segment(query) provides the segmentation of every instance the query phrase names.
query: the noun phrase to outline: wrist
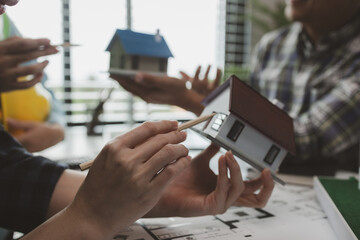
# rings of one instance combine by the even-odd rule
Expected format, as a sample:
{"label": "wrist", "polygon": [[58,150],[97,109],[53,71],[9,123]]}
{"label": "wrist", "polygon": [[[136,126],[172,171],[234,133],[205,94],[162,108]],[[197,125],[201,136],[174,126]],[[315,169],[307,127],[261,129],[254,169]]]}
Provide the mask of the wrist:
{"label": "wrist", "polygon": [[[97,239],[110,239],[113,237],[111,231],[109,231],[106,227],[102,226],[101,222],[90,215],[84,212],[86,210],[81,207],[82,206],[76,206],[77,205],[73,203],[68,206],[65,210],[65,215],[66,213],[69,220],[70,221],[75,223],[73,224],[77,226],[76,228],[79,233],[79,237],[80,236],[84,239],[96,240]],[[81,223],[80,225],[78,224]]]}
{"label": "wrist", "polygon": [[200,116],[201,112],[203,111],[204,107],[201,102],[203,100],[203,96],[199,94],[193,90],[189,90],[187,89],[184,93],[183,97],[181,98],[182,100],[178,106],[184,108],[184,109],[192,112],[198,116]]}

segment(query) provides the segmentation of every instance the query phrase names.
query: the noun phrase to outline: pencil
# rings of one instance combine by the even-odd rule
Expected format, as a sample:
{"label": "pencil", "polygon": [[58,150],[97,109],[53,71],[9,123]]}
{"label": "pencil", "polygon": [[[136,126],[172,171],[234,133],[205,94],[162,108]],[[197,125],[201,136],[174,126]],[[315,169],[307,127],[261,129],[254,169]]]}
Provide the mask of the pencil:
{"label": "pencil", "polygon": [[[197,118],[184,123],[179,126],[177,130],[180,131],[181,131],[196,125],[209,119],[213,117],[217,113],[212,113],[212,114],[201,116]],[[91,167],[94,161],[95,160],[91,160],[80,164],[79,166],[81,170],[82,171],[83,171]]]}
{"label": "pencil", "polygon": [[216,113],[212,113],[212,114],[201,116],[197,118],[184,123],[179,126],[177,130],[180,131],[182,131],[183,130],[191,127],[207,120],[211,118],[215,115],[216,115]]}
{"label": "pencil", "polygon": [[81,46],[78,44],[74,44],[67,42],[65,42],[61,44],[52,45],[55,47],[62,47],[67,48],[68,47],[72,47]]}

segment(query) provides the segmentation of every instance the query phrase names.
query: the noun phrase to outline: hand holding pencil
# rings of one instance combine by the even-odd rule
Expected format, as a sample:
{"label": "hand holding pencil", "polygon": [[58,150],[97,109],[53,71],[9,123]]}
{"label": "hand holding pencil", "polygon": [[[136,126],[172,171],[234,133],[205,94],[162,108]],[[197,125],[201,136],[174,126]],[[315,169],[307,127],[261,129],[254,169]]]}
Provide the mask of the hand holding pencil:
{"label": "hand holding pencil", "polygon": [[[212,114],[201,116],[197,118],[184,123],[180,125],[177,129],[179,131],[181,131],[185,129],[189,128],[207,120],[213,117],[217,113],[212,113]],[[91,167],[94,161],[95,160],[92,160],[85,162],[79,165],[80,169],[83,171]]]}

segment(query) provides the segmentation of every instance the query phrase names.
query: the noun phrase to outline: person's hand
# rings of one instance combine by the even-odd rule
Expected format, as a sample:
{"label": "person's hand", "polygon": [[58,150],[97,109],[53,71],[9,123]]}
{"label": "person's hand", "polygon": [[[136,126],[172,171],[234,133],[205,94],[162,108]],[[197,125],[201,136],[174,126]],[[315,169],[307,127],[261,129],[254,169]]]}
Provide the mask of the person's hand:
{"label": "person's hand", "polygon": [[193,112],[198,115],[202,112],[203,108],[201,101],[203,98],[203,96],[194,91],[187,89],[185,85],[186,80],[165,76],[157,76],[141,73],[137,73],[133,79],[128,78],[113,74],[109,76],[117,81],[124,89],[141,98],[145,101],[149,103],[166,104],[175,105],[181,107],[185,109]]}
{"label": "person's hand", "polygon": [[4,13],[5,11],[5,5],[9,6],[13,6],[17,4],[19,0],[1,0],[0,3],[0,15]]}
{"label": "person's hand", "polygon": [[[47,39],[28,39],[15,36],[2,41],[0,41],[0,92],[10,91],[19,89],[23,89],[31,87],[40,81],[42,77],[44,68],[48,65],[48,61],[46,60],[42,62],[30,65],[22,66],[21,64],[39,57],[45,56],[57,53],[58,51],[55,47],[50,45],[50,41]],[[32,75],[32,79],[24,81],[19,80],[19,78]]]}
{"label": "person's hand", "polygon": [[189,75],[182,71],[180,71],[183,80],[192,82],[191,83],[191,89],[202,95],[204,97],[208,96],[211,92],[219,86],[221,80],[221,76],[222,74],[221,69],[217,68],[216,76],[214,80],[210,82],[208,77],[210,70],[211,66],[209,65],[204,75],[203,79],[200,79],[201,66],[198,66],[195,73],[194,77],[192,79]]}
{"label": "person's hand", "polygon": [[[223,213],[232,205],[238,205],[250,207],[264,207],[268,200],[272,192],[274,185],[271,175],[268,169],[263,171],[261,177],[255,180],[249,181],[243,181],[240,168],[231,152],[228,152],[219,158],[219,174],[217,177],[209,167],[209,161],[218,151],[218,147],[212,144],[194,159],[189,167],[171,183],[162,197],[154,209],[148,213],[147,217],[162,216],[177,216],[186,217],[202,215]],[[230,172],[230,178],[228,177],[227,170]],[[259,193],[254,193],[260,189]]]}
{"label": "person's hand", "polygon": [[[80,188],[73,202],[67,210],[72,212],[71,214],[77,223],[85,221],[88,225],[90,231],[97,230],[102,233],[109,233],[116,234],[116,232],[132,223],[149,211],[158,201],[161,196],[164,189],[171,181],[175,177],[189,165],[191,160],[188,154],[188,149],[179,143],[185,140],[186,133],[177,131],[177,122],[171,121],[163,121],[159,122],[148,122],[123,135],[116,138],[105,146],[95,160],[84,182]],[[100,239],[111,239],[114,235],[110,234]]]}
{"label": "person's hand", "polygon": [[30,152],[36,152],[41,151],[56,144],[64,139],[64,132],[63,128],[59,124],[55,124],[31,121],[22,121],[10,118],[7,118],[7,122],[9,129],[10,133],[13,133],[14,137]]}

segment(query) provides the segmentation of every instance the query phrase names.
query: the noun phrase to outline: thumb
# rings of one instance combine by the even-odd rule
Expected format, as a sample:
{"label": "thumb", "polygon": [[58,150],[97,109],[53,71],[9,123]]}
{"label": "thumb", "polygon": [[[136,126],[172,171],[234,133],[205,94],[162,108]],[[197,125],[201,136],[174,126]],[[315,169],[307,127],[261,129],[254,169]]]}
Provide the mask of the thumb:
{"label": "thumb", "polygon": [[187,80],[192,80],[189,75],[182,71],[178,72],[181,74],[182,78],[182,79]]}
{"label": "thumb", "polygon": [[211,142],[211,145],[210,145],[197,156],[198,159],[201,159],[201,161],[197,161],[197,164],[199,164],[203,165],[208,166],[211,159],[213,157],[217,154],[220,148],[218,148],[220,147]]}

